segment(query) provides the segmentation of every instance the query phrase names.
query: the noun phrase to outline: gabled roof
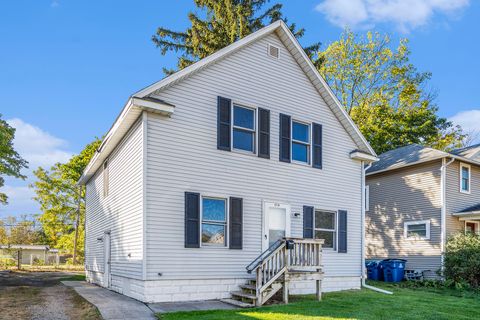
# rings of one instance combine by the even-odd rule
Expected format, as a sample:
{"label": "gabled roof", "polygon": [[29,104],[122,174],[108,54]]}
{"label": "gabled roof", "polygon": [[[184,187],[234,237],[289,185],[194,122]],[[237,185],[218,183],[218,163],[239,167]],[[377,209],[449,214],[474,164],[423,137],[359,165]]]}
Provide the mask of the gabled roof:
{"label": "gabled roof", "polygon": [[[130,98],[116,122],[106,137],[115,136],[110,140],[115,142],[115,144],[109,143],[113,147],[118,143],[125,133],[129,126],[133,125],[132,117],[139,116],[139,109],[132,108],[133,116],[128,118],[127,109],[131,103],[131,99],[141,99],[144,101],[148,100],[152,94],[175,84],[203,69],[215,63],[248,45],[272,33],[276,33],[286,47],[290,52],[306,75],[330,108],[357,146],[358,150],[366,154],[376,157],[376,154],[353,121],[349,116],[331,89],[320,75],[317,70],[285,23],[279,20],[241,39],[197,62],[137,92]],[[85,170],[79,182],[80,183],[86,183],[95,172],[103,161],[107,158],[109,152],[104,148],[99,151],[105,155],[95,155]],[[121,126],[124,130],[120,130],[118,135],[113,135],[112,130]],[[127,126],[121,124],[124,119],[129,119]],[[110,153],[113,148],[109,147]]]}
{"label": "gabled roof", "polygon": [[459,212],[459,213],[474,212],[480,212],[480,203],[478,204],[477,204],[473,206],[466,208],[460,211]]}
{"label": "gabled roof", "polygon": [[427,147],[417,144],[412,144],[392,150],[379,155],[379,161],[375,162],[367,171],[367,175],[375,174],[404,167],[418,164],[444,158],[453,158],[458,160],[476,165],[480,165],[480,162],[457,154],[438,150],[433,148]]}
{"label": "gabled roof", "polygon": [[470,159],[478,161],[480,161],[480,143],[468,147],[456,149],[450,152],[453,154],[461,156]]}

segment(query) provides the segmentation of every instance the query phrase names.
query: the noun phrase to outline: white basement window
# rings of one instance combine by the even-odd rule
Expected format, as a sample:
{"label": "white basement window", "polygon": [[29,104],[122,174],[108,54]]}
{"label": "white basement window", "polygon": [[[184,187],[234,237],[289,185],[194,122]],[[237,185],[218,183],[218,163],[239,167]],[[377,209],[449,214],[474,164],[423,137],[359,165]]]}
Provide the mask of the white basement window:
{"label": "white basement window", "polygon": [[407,239],[421,239],[426,240],[430,239],[430,221],[428,220],[423,220],[421,221],[413,221],[405,222],[404,225],[404,237]]}
{"label": "white basement window", "polygon": [[460,192],[465,193],[470,193],[471,181],[471,169],[470,165],[465,164],[461,163],[460,166]]}
{"label": "white basement window", "polygon": [[227,203],[226,199],[217,198],[203,197],[202,200],[202,212],[201,237],[202,245],[226,246],[227,216]]}

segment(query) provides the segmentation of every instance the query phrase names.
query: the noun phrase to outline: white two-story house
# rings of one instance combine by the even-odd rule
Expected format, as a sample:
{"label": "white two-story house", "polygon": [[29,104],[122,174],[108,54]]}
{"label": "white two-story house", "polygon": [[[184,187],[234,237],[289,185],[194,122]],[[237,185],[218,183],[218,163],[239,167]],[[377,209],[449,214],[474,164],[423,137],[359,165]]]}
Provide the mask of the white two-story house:
{"label": "white two-story house", "polygon": [[[89,281],[146,302],[178,301],[227,298],[242,287],[248,291],[250,279],[261,277],[265,288],[257,285],[245,298],[253,297],[275,281],[286,265],[296,261],[271,256],[285,238],[297,238],[296,248],[303,246],[306,257],[302,263],[322,266],[322,291],[359,288],[361,284],[364,165],[376,159],[376,155],[321,77],[284,22],[278,21],[238,41],[202,60],[132,95],[111,128],[79,181],[86,186],[85,267]],[[315,281],[298,280],[289,282],[290,294],[315,292]],[[322,251],[318,249],[316,239],[323,239]],[[262,276],[254,270],[270,267]],[[323,261],[315,260],[320,253]],[[263,252],[264,256],[255,260]]]}

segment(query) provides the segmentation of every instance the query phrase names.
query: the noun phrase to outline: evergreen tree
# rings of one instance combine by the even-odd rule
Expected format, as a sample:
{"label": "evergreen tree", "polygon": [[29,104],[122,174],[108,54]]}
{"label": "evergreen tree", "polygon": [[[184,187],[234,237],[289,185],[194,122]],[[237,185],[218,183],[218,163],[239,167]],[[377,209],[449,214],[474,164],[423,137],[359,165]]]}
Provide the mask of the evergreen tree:
{"label": "evergreen tree", "polygon": [[[160,26],[152,39],[163,55],[170,51],[182,53],[178,59],[177,68],[182,69],[203,58],[256,31],[267,25],[280,19],[286,21],[281,13],[282,5],[278,3],[267,7],[268,0],[194,0],[195,4],[200,10],[202,14],[190,13],[188,17],[192,26],[184,31],[176,31]],[[321,62],[315,55],[321,45],[317,43],[305,48],[307,53],[317,66]],[[297,38],[301,38],[305,32],[303,28],[297,29],[295,24],[290,24],[289,28]],[[164,69],[165,74],[170,74],[175,71]]]}

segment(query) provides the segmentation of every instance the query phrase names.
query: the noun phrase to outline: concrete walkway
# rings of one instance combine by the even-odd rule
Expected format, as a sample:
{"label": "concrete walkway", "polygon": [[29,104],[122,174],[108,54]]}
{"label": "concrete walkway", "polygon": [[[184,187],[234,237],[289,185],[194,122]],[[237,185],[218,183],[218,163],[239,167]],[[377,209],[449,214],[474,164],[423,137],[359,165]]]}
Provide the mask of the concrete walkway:
{"label": "concrete walkway", "polygon": [[234,306],[218,300],[208,300],[206,301],[196,301],[174,302],[148,303],[148,306],[156,313],[163,313],[183,311],[188,311],[211,310],[223,310],[238,309]]}
{"label": "concrete walkway", "polygon": [[157,319],[154,315],[153,311],[141,302],[101,287],[82,281],[61,281],[65,285],[71,287],[80,295],[88,301],[97,307],[100,312],[104,320],[124,320],[128,319],[145,320],[152,320]]}

